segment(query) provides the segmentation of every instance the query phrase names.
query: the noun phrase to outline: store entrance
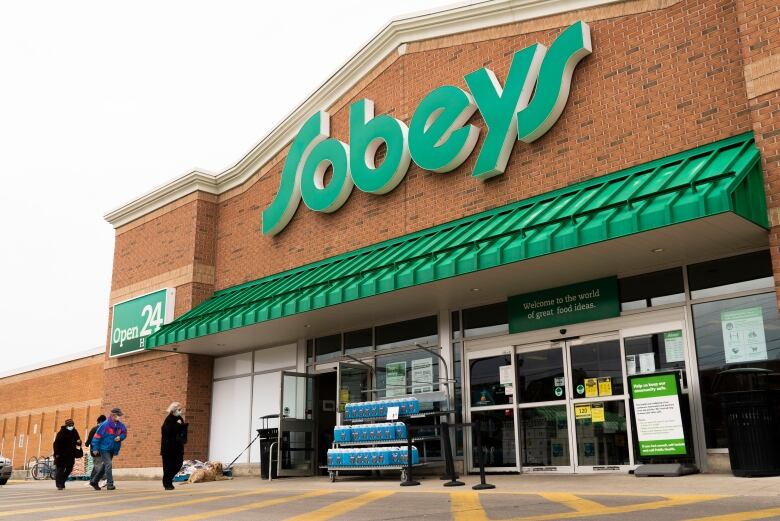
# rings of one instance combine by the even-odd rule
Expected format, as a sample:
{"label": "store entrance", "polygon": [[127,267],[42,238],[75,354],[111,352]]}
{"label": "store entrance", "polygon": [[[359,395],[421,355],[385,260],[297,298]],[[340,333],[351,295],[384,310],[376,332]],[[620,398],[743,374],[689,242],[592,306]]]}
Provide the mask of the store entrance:
{"label": "store entrance", "polygon": [[[637,464],[647,462],[634,451],[628,384],[628,375],[677,370],[680,384],[687,398],[687,380],[682,323],[665,323],[648,327],[628,329],[555,341],[468,352],[469,420],[480,422],[484,456],[488,470],[552,473],[628,472]],[[691,425],[689,409],[684,402],[683,409],[686,428]],[[472,453],[472,471],[477,457]],[[693,453],[687,456],[693,463]]]}

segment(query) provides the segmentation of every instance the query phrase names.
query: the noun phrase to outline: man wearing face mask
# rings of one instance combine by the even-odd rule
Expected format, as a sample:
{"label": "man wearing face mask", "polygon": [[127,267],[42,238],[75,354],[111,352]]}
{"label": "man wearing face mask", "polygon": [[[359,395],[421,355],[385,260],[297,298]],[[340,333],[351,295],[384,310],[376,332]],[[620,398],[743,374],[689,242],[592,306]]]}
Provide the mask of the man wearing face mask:
{"label": "man wearing face mask", "polygon": [[122,441],[127,437],[127,429],[120,419],[123,414],[120,408],[115,408],[111,410],[109,418],[98,427],[92,439],[92,445],[91,449],[99,453],[96,470],[90,481],[90,485],[96,490],[100,490],[98,483],[104,474],[107,483],[106,490],[115,490],[112,472],[113,459],[119,452]]}
{"label": "man wearing face mask", "polygon": [[73,469],[75,458],[83,456],[80,435],[75,429],[73,419],[67,419],[61,427],[55,438],[53,445],[54,458],[56,469],[55,479],[57,490],[64,490],[66,481]]}
{"label": "man wearing face mask", "polygon": [[178,402],[172,402],[167,410],[168,414],[161,428],[161,452],[163,467],[163,485],[165,490],[174,490],[173,479],[181,468],[183,462],[184,446],[187,440],[187,435],[188,425],[185,421],[182,412],[181,404]]}

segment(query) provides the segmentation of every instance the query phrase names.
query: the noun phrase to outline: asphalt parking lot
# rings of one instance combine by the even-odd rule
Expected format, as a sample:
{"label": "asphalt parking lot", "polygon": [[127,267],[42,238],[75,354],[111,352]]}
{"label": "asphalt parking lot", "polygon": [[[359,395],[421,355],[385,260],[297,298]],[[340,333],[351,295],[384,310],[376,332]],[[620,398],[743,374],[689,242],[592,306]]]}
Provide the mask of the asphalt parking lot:
{"label": "asphalt parking lot", "polygon": [[[518,477],[501,476],[490,479],[497,484],[496,490],[476,492],[469,487],[444,488],[441,481],[429,478],[419,487],[401,488],[395,480],[374,481],[359,479],[345,479],[333,484],[318,478],[278,480],[270,483],[251,478],[179,486],[175,491],[165,492],[156,481],[118,481],[116,491],[94,491],[83,482],[69,482],[65,491],[56,491],[53,482],[16,482],[0,488],[0,517],[16,520],[84,520],[89,519],[168,520],[226,519],[245,520],[335,520],[348,521],[410,519],[469,521],[510,520],[536,521],[566,519],[599,520],[603,519],[733,521],[753,519],[780,519],[780,479],[745,480],[699,477],[640,480],[630,476]],[[476,481],[472,478],[467,478],[468,486]]]}

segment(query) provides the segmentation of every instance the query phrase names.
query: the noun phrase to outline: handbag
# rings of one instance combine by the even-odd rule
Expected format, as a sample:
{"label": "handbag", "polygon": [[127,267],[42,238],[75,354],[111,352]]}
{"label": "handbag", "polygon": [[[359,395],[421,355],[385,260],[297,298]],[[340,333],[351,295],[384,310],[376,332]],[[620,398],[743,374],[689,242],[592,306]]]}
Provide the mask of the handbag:
{"label": "handbag", "polygon": [[80,447],[82,446],[77,446],[74,452],[75,459],[76,458],[81,458],[84,456],[83,449]]}

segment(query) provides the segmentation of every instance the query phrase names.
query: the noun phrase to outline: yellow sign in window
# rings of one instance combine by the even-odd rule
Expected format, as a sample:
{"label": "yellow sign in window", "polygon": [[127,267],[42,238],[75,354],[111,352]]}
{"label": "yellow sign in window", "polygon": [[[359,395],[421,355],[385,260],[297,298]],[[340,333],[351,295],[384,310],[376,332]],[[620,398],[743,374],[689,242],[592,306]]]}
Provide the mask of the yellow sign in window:
{"label": "yellow sign in window", "polygon": [[592,414],[591,409],[591,404],[576,404],[575,407],[575,415],[576,419],[591,419]]}
{"label": "yellow sign in window", "polygon": [[585,395],[587,398],[594,397],[598,397],[598,387],[597,378],[587,378],[584,380],[585,390]]}
{"label": "yellow sign in window", "polygon": [[612,396],[613,392],[611,382],[611,377],[603,377],[598,379],[598,396]]}
{"label": "yellow sign in window", "polygon": [[593,403],[591,406],[591,419],[593,423],[601,422],[605,422],[605,418],[604,403]]}

